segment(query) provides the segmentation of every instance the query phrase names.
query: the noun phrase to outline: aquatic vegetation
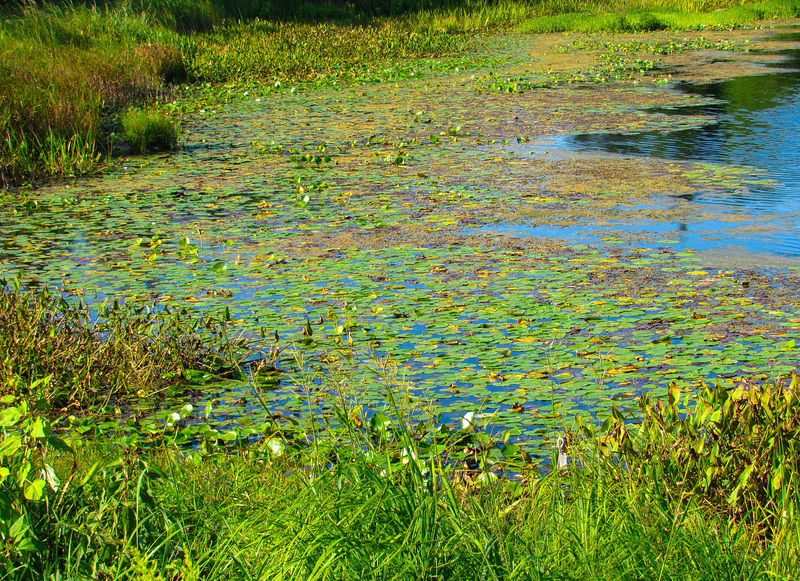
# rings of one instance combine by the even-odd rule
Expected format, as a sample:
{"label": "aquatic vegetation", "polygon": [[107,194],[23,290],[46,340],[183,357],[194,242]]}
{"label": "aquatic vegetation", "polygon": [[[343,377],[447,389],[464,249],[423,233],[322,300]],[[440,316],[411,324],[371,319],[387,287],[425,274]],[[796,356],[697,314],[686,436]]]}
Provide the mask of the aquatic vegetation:
{"label": "aquatic vegetation", "polygon": [[[125,160],[101,182],[52,187],[6,198],[3,208],[11,234],[3,243],[6,276],[25,266],[25,284],[46,284],[72,295],[164,304],[171,308],[230,313],[229,331],[258,340],[258,350],[284,352],[268,382],[281,387],[262,394],[271,409],[302,414],[310,407],[325,412],[327,387],[319,371],[319,388],[310,394],[293,382],[297,368],[288,351],[297,342],[316,363],[353,340],[352,373],[366,402],[381,405],[381,385],[369,371],[371,355],[389,356],[398,363],[400,381],[435,403],[450,418],[478,406],[498,425],[520,429],[519,440],[534,440],[583,411],[607,418],[614,403],[631,408],[642,390],[662,395],[673,380],[692,390],[703,381],[776,378],[796,371],[796,361],[783,344],[799,325],[793,302],[796,273],[704,269],[693,251],[671,251],[672,235],[650,236],[618,249],[618,239],[596,248],[553,241],[505,237],[479,230],[500,222],[548,222],[577,225],[648,220],[679,222],[697,219],[688,207],[666,202],[648,209],[654,196],[726,189],[764,178],[748,169],[636,160],[546,160],[529,152],[530,136],[583,123],[584,132],[620,127],[633,134],[710,123],[708,116],[671,116],[653,108],[699,102],[678,94],[611,86],[601,100],[584,90],[475,95],[473,79],[452,89],[444,75],[396,87],[373,86],[256,93],[225,87],[231,102],[196,112],[185,124],[187,149],[170,157]],[[240,432],[233,419],[247,414],[252,388],[245,379],[197,380],[197,408],[210,403],[224,428]],[[510,108],[524,112],[513,123],[499,122]]]}
{"label": "aquatic vegetation", "polygon": [[790,380],[761,385],[744,382],[731,391],[719,386],[703,386],[696,398],[687,397],[681,404],[681,389],[675,384],[669,389],[668,404],[644,396],[639,401],[641,416],[640,423],[628,426],[622,415],[615,413],[598,432],[589,424],[582,424],[582,433],[588,436],[591,450],[614,466],[620,460],[636,479],[659,481],[665,495],[678,502],[689,496],[699,505],[726,517],[733,523],[747,522],[755,530],[767,536],[777,535],[787,521],[793,518],[795,507],[792,499],[796,494],[794,477],[800,467],[797,445],[800,405],[797,392],[800,387],[800,380],[795,374]]}
{"label": "aquatic vegetation", "polygon": [[120,116],[125,138],[135,153],[154,151],[171,151],[177,149],[180,130],[179,124],[172,118],[166,114],[155,111],[131,109]]}
{"label": "aquatic vegetation", "polygon": [[[594,65],[604,87],[539,88],[531,63],[537,38],[481,39],[471,65],[491,63],[497,74],[463,70],[461,60],[419,61],[436,54],[457,55],[467,39],[449,37],[443,11],[439,27],[415,28],[426,20],[280,23],[230,18],[238,3],[198,3],[194,13],[177,0],[135,22],[162,22],[162,45],[130,23],[122,42],[155,53],[165,110],[183,116],[185,147],[173,154],[117,159],[102,177],[2,193],[1,275],[9,281],[0,297],[0,355],[4,396],[0,401],[0,565],[9,577],[298,578],[714,578],[729,575],[792,577],[798,546],[794,448],[789,440],[773,455],[768,439],[794,435],[798,271],[780,268],[709,268],[695,250],[676,249],[676,231],[626,233],[614,225],[705,220],[721,211],[675,202],[675,197],[769,183],[769,175],[746,167],[638,158],[541,155],[541,137],[619,131],[630,135],[709,126],[715,119],[705,114],[670,115],[670,109],[713,101],[661,90],[643,73],[705,41],[589,40],[588,51],[562,38],[547,41],[585,60],[555,73],[574,76]],[[508,223],[569,225],[604,231],[602,243],[588,245],[499,233]],[[452,6],[452,30],[496,27],[509,3]],[[191,86],[170,94],[168,86],[184,73],[248,81]],[[278,41],[303,45],[283,60]],[[273,60],[246,60],[257,47]],[[724,219],[737,226],[743,215],[729,212]],[[679,390],[690,411],[676,406]],[[92,43],[61,33],[70,43]]]}
{"label": "aquatic vegetation", "polygon": [[134,400],[155,402],[171,394],[183,394],[187,377],[209,371],[218,373],[234,369],[251,353],[247,344],[227,335],[224,318],[196,318],[183,311],[170,312],[155,305],[121,305],[116,300],[92,307],[79,301],[66,299],[45,290],[39,293],[25,293],[5,285],[0,293],[0,352],[0,378],[6,394],[18,396],[30,390],[29,383],[39,387],[36,396],[59,408],[64,407],[77,411],[110,405],[117,408],[129,406]]}
{"label": "aquatic vegetation", "polygon": [[296,83],[304,81],[346,82],[370,78],[395,78],[399,75],[412,77],[413,71],[402,74],[403,66],[421,58],[446,56],[463,50],[466,44],[465,39],[442,31],[428,31],[418,32],[404,24],[391,21],[366,27],[345,26],[334,24],[288,24],[276,22],[254,21],[218,29],[210,33],[194,39],[187,65],[190,74],[198,80],[220,82],[254,79],[268,80],[274,83]]}
{"label": "aquatic vegetation", "polygon": [[[532,16],[587,10],[618,11],[628,7],[615,3],[441,2],[361,3],[352,4],[247,2],[231,0],[223,3],[170,1],[146,2],[123,0],[99,7],[45,3],[42,7],[10,3],[2,9],[7,16],[0,23],[0,39],[4,56],[0,71],[0,181],[18,184],[43,175],[75,175],[93,172],[107,162],[117,125],[116,114],[131,106],[172,100],[177,84],[185,81],[249,83],[266,80],[273,84],[377,82],[418,77],[429,69],[460,68],[429,59],[458,54],[463,59],[476,33],[509,28]],[[743,22],[795,14],[791,6],[767,4],[692,16],[692,22]],[[658,28],[651,17],[627,13],[589,18],[599,30]],[[617,63],[611,72],[599,72],[594,78],[606,80],[648,68],[644,62]],[[682,10],[711,10],[731,3],[725,1],[677,6]],[[528,31],[543,29],[538,19],[521,26]]]}

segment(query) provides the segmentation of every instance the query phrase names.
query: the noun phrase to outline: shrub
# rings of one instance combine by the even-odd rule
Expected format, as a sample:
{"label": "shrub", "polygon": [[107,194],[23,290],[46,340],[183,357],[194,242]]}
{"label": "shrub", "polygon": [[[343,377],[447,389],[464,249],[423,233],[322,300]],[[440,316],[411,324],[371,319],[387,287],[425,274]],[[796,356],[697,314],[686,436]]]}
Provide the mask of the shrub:
{"label": "shrub", "polygon": [[688,398],[680,405],[680,389],[675,385],[670,386],[667,406],[645,395],[640,400],[641,422],[631,425],[616,408],[598,436],[593,428],[580,422],[583,434],[588,437],[597,456],[608,463],[621,462],[635,479],[659,483],[665,495],[680,503],[692,498],[701,506],[737,522],[746,521],[767,535],[773,535],[784,524],[794,519],[794,503],[790,501],[798,492],[797,475],[800,471],[800,380],[795,374],[789,382],[779,382],[762,386],[744,383],[732,391],[704,385],[690,410]]}
{"label": "shrub", "polygon": [[179,124],[173,119],[167,115],[153,110],[140,110],[132,109],[123,114],[122,121],[125,137],[134,151],[138,153],[156,150],[176,150],[178,145]]}
{"label": "shrub", "polygon": [[[4,287],[0,289],[0,384],[4,394],[21,394],[24,388],[17,389],[19,382],[33,382],[49,375],[47,399],[56,406],[89,407],[139,392],[158,393],[162,388],[182,386],[185,370],[199,369],[218,370],[218,363],[233,367],[250,352],[247,346],[241,351],[229,341],[222,321],[207,317],[194,317],[189,311],[172,313],[144,305],[121,305],[116,302],[96,308],[79,301],[70,301],[49,292],[33,293]],[[237,360],[226,360],[224,355],[237,354]]]}

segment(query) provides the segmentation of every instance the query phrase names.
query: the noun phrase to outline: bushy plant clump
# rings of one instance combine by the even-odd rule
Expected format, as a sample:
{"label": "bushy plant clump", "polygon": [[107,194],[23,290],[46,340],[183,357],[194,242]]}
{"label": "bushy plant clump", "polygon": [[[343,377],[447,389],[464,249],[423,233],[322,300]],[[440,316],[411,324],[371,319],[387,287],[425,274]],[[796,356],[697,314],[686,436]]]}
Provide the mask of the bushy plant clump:
{"label": "bushy plant clump", "polygon": [[146,398],[167,388],[181,386],[187,370],[218,370],[222,367],[233,367],[248,354],[248,346],[228,340],[224,320],[213,316],[198,318],[187,312],[173,312],[146,305],[103,304],[96,310],[79,301],[68,301],[45,290],[39,293],[25,292],[7,286],[0,289],[0,384],[6,394],[22,394],[28,383],[49,377],[43,398],[58,408],[85,409],[110,401],[121,403],[127,397]]}
{"label": "bushy plant clump", "polygon": [[688,499],[734,523],[745,521],[765,534],[773,535],[785,521],[794,520],[796,508],[793,499],[798,496],[798,476],[800,472],[800,379],[795,375],[791,381],[764,385],[742,384],[732,391],[704,385],[691,404],[688,396],[682,406],[678,386],[670,387],[668,405],[645,396],[640,399],[640,420],[632,425],[616,411],[599,432],[590,425],[582,425],[582,433],[588,437],[596,455],[606,463],[622,467],[638,480],[658,483],[666,497],[679,504]]}
{"label": "bushy plant clump", "polygon": [[135,153],[140,153],[157,150],[174,150],[178,148],[179,124],[172,117],[157,111],[132,109],[122,114],[122,124],[126,139]]}

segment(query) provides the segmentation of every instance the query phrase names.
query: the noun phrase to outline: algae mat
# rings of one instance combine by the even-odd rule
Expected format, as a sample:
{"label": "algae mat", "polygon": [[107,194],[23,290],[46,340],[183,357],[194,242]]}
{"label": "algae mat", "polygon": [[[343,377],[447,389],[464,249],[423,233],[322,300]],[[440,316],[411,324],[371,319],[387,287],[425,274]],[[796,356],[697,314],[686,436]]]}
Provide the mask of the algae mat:
{"label": "algae mat", "polygon": [[[703,269],[695,252],[670,250],[672,240],[620,233],[599,245],[577,245],[564,240],[477,233],[475,228],[518,220],[595,227],[606,224],[719,218],[735,226],[747,217],[674,201],[674,195],[771,179],[755,169],[638,158],[557,155],[527,148],[540,139],[585,131],[655,131],[714,123],[707,115],[670,116],[662,110],[698,101],[669,87],[689,54],[706,71],[717,71],[715,51],[723,48],[733,70],[752,72],[752,54],[739,49],[757,33],[735,30],[712,42],[691,34],[671,55],[656,50],[679,42],[667,35],[627,37],[504,37],[484,40],[481,56],[469,70],[420,69],[404,82],[325,88],[231,89],[236,98],[186,116],[186,149],[175,155],[127,159],[107,175],[3,198],[2,274],[8,278],[24,267],[24,282],[32,287],[46,285],[93,302],[109,298],[226,313],[234,333],[263,338],[262,351],[277,357],[279,372],[242,381],[216,381],[199,376],[194,403],[211,403],[211,419],[246,436],[261,417],[328,411],[338,396],[369,409],[385,406],[387,389],[403,393],[406,403],[454,416],[478,409],[490,425],[513,428],[521,439],[545,435],[577,413],[602,418],[614,403],[626,407],[644,389],[662,395],[671,382],[690,388],[704,381],[737,382],[776,379],[797,370],[798,274],[790,268]],[[609,42],[616,54],[627,46],[624,58],[608,63]]]}

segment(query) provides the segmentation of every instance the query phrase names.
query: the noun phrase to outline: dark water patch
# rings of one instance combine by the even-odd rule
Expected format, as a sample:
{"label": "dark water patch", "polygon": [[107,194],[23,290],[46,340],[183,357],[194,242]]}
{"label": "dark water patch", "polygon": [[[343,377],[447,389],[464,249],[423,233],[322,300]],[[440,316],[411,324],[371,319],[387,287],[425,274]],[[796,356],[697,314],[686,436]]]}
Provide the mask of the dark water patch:
{"label": "dark water patch", "polygon": [[[732,78],[721,82],[697,85],[681,84],[678,89],[705,99],[703,104],[649,112],[675,115],[709,115],[714,120],[701,126],[673,131],[651,131],[636,133],[593,133],[574,135],[560,145],[580,151],[600,151],[613,154],[656,157],[671,160],[703,162],[754,169],[753,180],[744,187],[722,191],[715,189],[711,192],[698,191],[692,201],[698,204],[711,204],[756,214],[773,213],[781,215],[800,211],[800,176],[797,172],[800,148],[800,50],[791,48],[772,53],[784,56],[783,61],[765,68],[770,74]],[[800,255],[800,240],[794,232],[789,238],[779,231],[773,236],[756,240],[738,240],[751,251]],[[800,42],[800,33],[780,35],[781,41]],[[762,171],[767,179],[759,179]]]}

